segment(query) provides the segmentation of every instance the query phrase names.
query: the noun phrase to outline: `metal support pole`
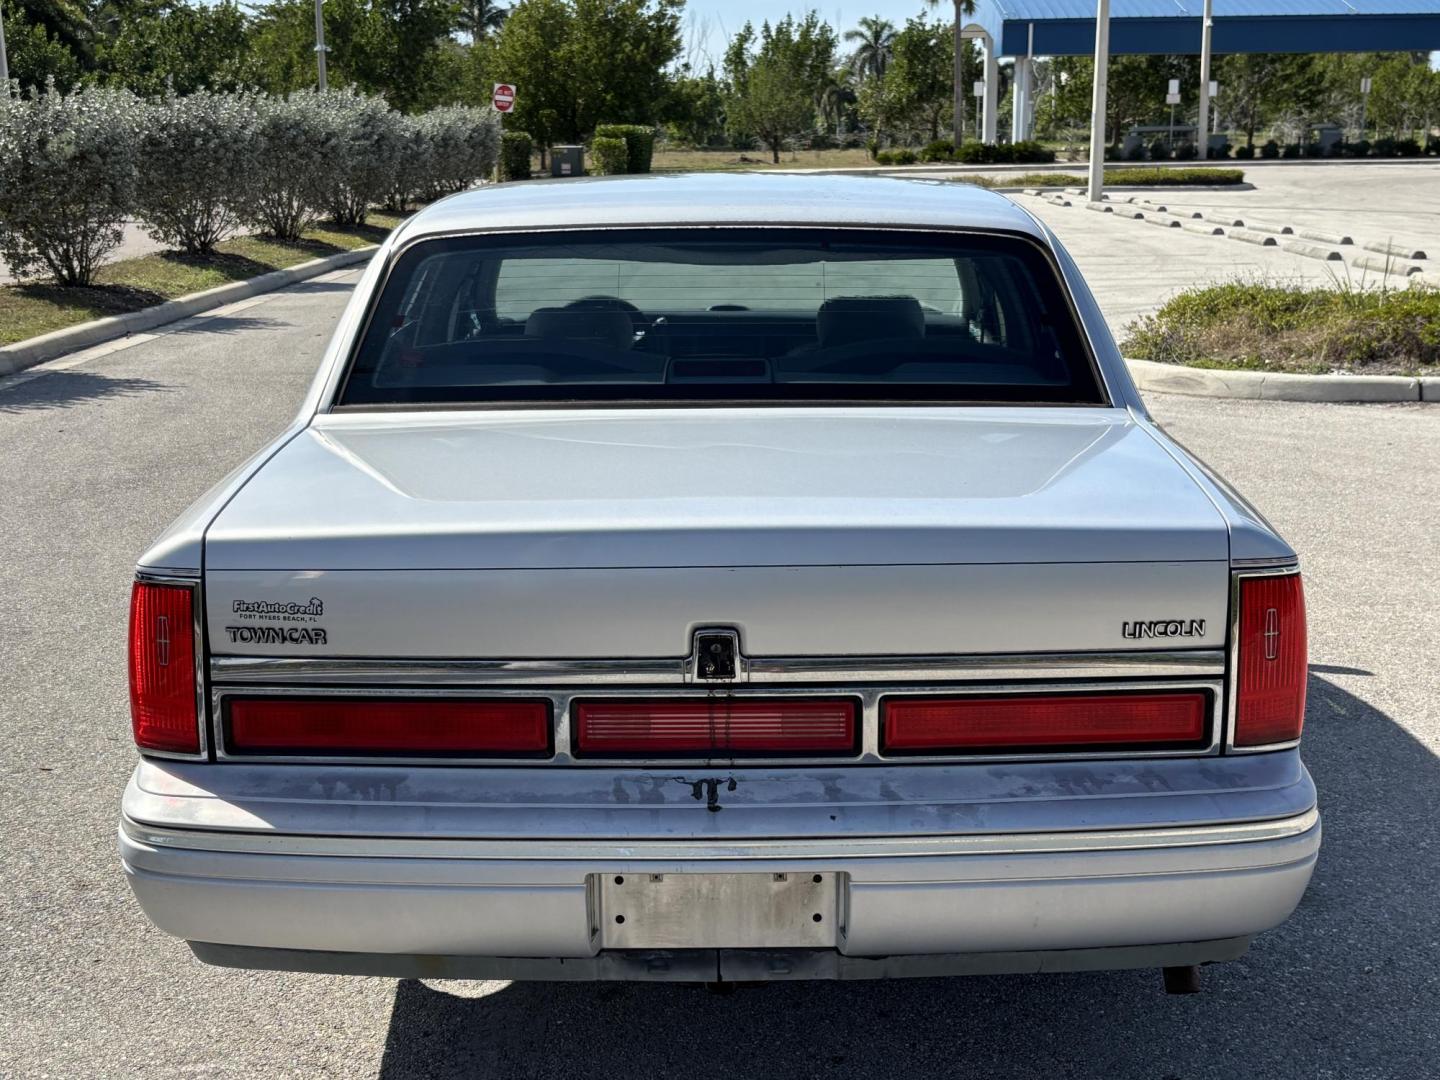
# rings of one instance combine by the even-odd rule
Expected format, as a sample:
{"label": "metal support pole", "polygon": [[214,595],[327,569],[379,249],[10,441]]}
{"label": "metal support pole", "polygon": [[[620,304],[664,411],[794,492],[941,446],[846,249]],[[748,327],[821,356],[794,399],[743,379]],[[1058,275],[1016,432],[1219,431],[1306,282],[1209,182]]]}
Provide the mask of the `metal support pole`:
{"label": "metal support pole", "polygon": [[1109,43],[1109,0],[1097,0],[1095,51],[1091,127],[1088,198],[1092,202],[1100,201],[1103,192],[1104,178],[1104,154],[1106,142],[1106,107]]}
{"label": "metal support pole", "polygon": [[322,0],[315,0],[315,49],[317,61],[318,85],[318,90],[324,93],[327,89],[326,52],[328,51],[324,39],[324,28],[322,8]]}
{"label": "metal support pole", "polygon": [[8,60],[4,33],[3,10],[3,0],[0,0],[0,88],[3,88],[3,94],[7,99],[10,95]]}
{"label": "metal support pole", "polygon": [[1029,56],[1022,56],[1015,59],[1012,93],[1012,119],[1011,142],[1016,143],[1027,139],[1025,119],[1028,106],[1031,62]]}
{"label": "metal support pole", "polygon": [[981,39],[984,52],[984,67],[983,71],[984,91],[983,100],[981,141],[989,145],[997,144],[999,71],[998,58],[998,42],[988,34]]}
{"label": "metal support pole", "polygon": [[962,10],[965,0],[955,0],[954,41],[954,114],[953,121],[955,145],[958,147],[964,140],[965,99],[964,94],[963,63],[965,44],[962,34]]}
{"label": "metal support pole", "polygon": [[1208,158],[1210,108],[1211,50],[1213,19],[1212,20],[1212,0],[1204,0],[1203,4],[1200,73],[1200,88],[1197,127],[1197,148],[1200,160],[1204,160]]}

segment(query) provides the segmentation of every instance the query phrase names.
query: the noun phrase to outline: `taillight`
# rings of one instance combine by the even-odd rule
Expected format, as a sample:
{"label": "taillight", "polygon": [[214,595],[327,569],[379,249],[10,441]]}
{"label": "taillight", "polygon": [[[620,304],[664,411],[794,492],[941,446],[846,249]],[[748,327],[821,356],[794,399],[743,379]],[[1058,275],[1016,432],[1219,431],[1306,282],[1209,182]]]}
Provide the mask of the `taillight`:
{"label": "taillight", "polygon": [[851,753],[856,747],[856,704],[849,700],[743,699],[716,699],[688,701],[599,701],[578,703],[574,709],[576,746],[579,753],[595,755],[640,754],[785,753]]}
{"label": "taillight", "polygon": [[1239,609],[1235,682],[1236,704],[1233,743],[1236,747],[1253,747],[1293,741],[1300,737],[1304,718],[1308,664],[1306,618],[1301,576],[1296,573],[1277,576],[1242,577],[1239,583]]}
{"label": "taillight", "polygon": [[201,748],[196,676],[194,621],[194,586],[136,581],[132,590],[129,636],[129,670],[132,723],[135,742],[141,749],[196,754]]}
{"label": "taillight", "polygon": [[299,753],[341,755],[400,754],[536,755],[550,751],[550,717],[548,701],[489,701],[453,699],[319,698],[230,698],[226,703],[226,747],[231,753]]}
{"label": "taillight", "polygon": [[893,753],[906,753],[1047,748],[1065,750],[1097,746],[1201,746],[1206,738],[1207,695],[1187,691],[1146,693],[1079,693],[1071,694],[887,699],[883,704],[883,750]]}

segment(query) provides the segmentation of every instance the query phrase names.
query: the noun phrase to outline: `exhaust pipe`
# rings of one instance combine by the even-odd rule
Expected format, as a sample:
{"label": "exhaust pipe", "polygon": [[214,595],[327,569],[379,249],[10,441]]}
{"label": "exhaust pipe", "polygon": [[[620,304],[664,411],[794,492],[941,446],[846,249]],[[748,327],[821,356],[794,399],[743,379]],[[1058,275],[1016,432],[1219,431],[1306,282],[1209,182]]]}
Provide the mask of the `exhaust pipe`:
{"label": "exhaust pipe", "polygon": [[1195,994],[1200,992],[1200,969],[1197,965],[1163,967],[1163,978],[1165,993],[1173,995]]}

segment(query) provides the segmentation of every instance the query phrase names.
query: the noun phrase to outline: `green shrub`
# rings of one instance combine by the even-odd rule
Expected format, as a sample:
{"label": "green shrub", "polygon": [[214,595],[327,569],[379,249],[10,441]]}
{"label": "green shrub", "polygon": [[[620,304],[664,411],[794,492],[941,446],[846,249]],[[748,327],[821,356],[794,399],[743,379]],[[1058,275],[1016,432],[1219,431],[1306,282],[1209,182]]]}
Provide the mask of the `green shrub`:
{"label": "green shrub", "polygon": [[[319,177],[314,197],[315,206],[325,209],[334,223],[345,228],[364,224],[370,208],[388,195],[401,166],[403,155],[417,152],[406,121],[379,97],[368,97],[349,89],[318,95],[313,99],[324,133],[327,168]],[[416,164],[432,175],[439,163],[438,155],[428,154]]]}
{"label": "green shrub", "polygon": [[649,173],[651,169],[655,136],[653,128],[643,125],[602,124],[595,128],[595,138],[620,138],[626,143],[627,155],[625,173]]}
{"label": "green shrub", "polygon": [[966,140],[956,149],[956,156],[959,161],[966,164],[983,164],[989,160],[987,146],[978,140]]}
{"label": "green shrub", "polygon": [[1198,155],[1197,147],[1193,144],[1188,142],[1183,142],[1176,146],[1174,153],[1174,159],[1178,161],[1192,161],[1197,159]]}
{"label": "green shrub", "polygon": [[1143,141],[1138,141],[1127,150],[1122,150],[1122,156],[1126,161],[1135,162],[1143,162],[1147,156],[1147,149]]}
{"label": "green shrub", "polygon": [[1395,152],[1396,156],[1407,157],[1416,157],[1422,155],[1422,150],[1418,141],[1411,137],[1407,137],[1397,141],[1395,147]]}
{"label": "green shrub", "polygon": [[204,90],[182,97],[168,91],[160,101],[144,108],[134,212],[154,240],[192,255],[208,255],[216,244],[239,226],[242,210],[255,185],[256,157],[254,142],[257,102],[252,93],[219,94]]}
{"label": "green shrub", "polygon": [[623,138],[600,136],[593,139],[590,151],[596,172],[602,175],[618,175],[628,172],[628,155],[626,142]]}
{"label": "green shrub", "polygon": [[1052,163],[1057,159],[1054,151],[1033,140],[1024,140],[1011,145],[1011,159],[1016,163],[1034,164],[1047,163]]}
{"label": "green shrub", "polygon": [[529,133],[516,130],[506,130],[501,133],[499,156],[499,177],[500,181],[524,180],[532,178],[532,166],[533,140]]}
{"label": "green shrub", "polygon": [[1262,145],[1260,149],[1260,156],[1264,159],[1277,159],[1280,155],[1280,148],[1276,141],[1272,139]]}
{"label": "green shrub", "polygon": [[955,145],[953,141],[948,139],[937,139],[927,144],[920,153],[921,160],[925,162],[948,162],[955,160]]}
{"label": "green shrub", "polygon": [[34,97],[0,102],[0,253],[17,277],[49,273],[62,285],[88,285],[105,255],[121,243],[124,220],[134,209],[144,108],[128,91],[88,88],[66,95],[52,88]]}
{"label": "green shrub", "polygon": [[332,167],[328,155],[331,133],[317,104],[318,92],[302,90],[286,98],[262,96],[256,99],[255,142],[255,185],[240,208],[243,221],[279,239],[293,241],[319,217],[320,201],[316,194],[323,190]]}
{"label": "green shrub", "polygon": [[1348,287],[1316,288],[1249,282],[1235,282],[1183,291],[1156,312],[1128,325],[1122,351],[1132,358],[1191,365],[1300,372],[1346,371],[1416,375],[1440,371],[1440,290],[1420,285],[1394,289]]}
{"label": "green shrub", "polygon": [[1300,159],[1303,155],[1303,149],[1301,145],[1297,143],[1292,143],[1284,146],[1281,152],[1281,158],[1289,160]]}
{"label": "green shrub", "polygon": [[416,117],[416,126],[424,147],[424,167],[416,194],[421,198],[431,200],[466,189],[492,176],[499,158],[500,132],[498,116],[492,109],[461,106],[442,106]]}
{"label": "green shrub", "polygon": [[1235,158],[1242,160],[1251,160],[1255,157],[1256,149],[1251,145],[1246,144],[1240,146],[1235,149]]}
{"label": "green shrub", "polygon": [[1171,156],[1170,148],[1166,142],[1160,138],[1156,138],[1151,143],[1149,148],[1151,161],[1160,161],[1169,160]]}

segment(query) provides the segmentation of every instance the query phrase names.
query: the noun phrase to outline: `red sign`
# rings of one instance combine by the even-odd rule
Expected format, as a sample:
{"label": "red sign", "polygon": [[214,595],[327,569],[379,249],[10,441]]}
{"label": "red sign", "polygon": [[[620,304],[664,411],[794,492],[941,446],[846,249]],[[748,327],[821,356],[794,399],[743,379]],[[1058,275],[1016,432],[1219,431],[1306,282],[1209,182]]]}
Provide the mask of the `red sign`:
{"label": "red sign", "polygon": [[513,110],[515,99],[515,87],[510,84],[500,83],[494,85],[492,100],[494,108],[499,112],[505,113]]}

